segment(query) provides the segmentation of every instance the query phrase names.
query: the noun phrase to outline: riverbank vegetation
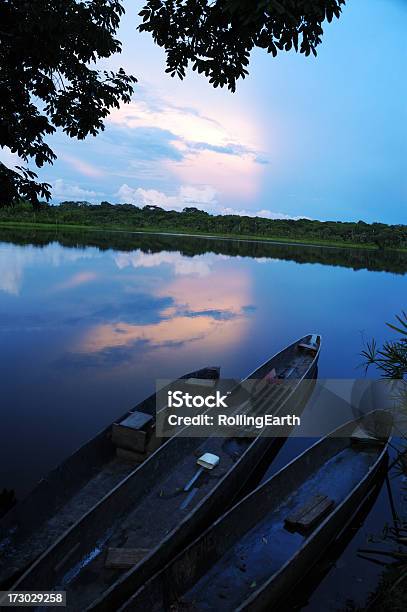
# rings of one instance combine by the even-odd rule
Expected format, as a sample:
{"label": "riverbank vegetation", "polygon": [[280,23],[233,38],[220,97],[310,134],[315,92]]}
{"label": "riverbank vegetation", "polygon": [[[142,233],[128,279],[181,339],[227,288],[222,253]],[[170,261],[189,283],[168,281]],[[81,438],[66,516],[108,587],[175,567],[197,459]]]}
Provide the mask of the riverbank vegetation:
{"label": "riverbank vegetation", "polygon": [[24,245],[46,246],[51,243],[56,242],[67,248],[78,248],[95,247],[102,251],[112,249],[125,252],[139,250],[144,253],[176,252],[186,257],[193,257],[210,253],[232,257],[268,258],[305,264],[315,264],[335,266],[360,270],[380,271],[403,275],[407,273],[407,250],[344,248],[328,248],[310,244],[306,246],[280,243],[271,241],[226,239],[217,237],[211,238],[200,236],[155,234],[144,232],[133,233],[124,231],[107,231],[103,229],[87,229],[69,228],[59,225],[48,226],[44,225],[33,226],[20,224],[2,226],[0,222],[0,242]]}
{"label": "riverbank vegetation", "polygon": [[113,204],[105,202],[95,206],[86,202],[63,202],[58,206],[42,205],[39,210],[33,210],[29,203],[21,203],[12,208],[0,208],[0,223],[37,224],[48,226],[72,226],[88,228],[118,229],[132,231],[150,231],[183,233],[304,243],[343,246],[357,246],[365,248],[394,249],[407,249],[407,226],[378,223],[328,221],[324,222],[306,219],[293,220],[233,215],[213,215],[193,207],[187,207],[181,212],[163,209],[156,206],[137,207],[131,204]]}

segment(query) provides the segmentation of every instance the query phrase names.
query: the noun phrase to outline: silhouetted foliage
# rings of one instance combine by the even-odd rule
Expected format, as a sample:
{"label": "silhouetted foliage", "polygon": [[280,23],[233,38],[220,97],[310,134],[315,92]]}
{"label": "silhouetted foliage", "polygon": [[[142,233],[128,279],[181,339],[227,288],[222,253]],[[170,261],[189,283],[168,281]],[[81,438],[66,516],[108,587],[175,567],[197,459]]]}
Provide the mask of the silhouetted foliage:
{"label": "silhouetted foliage", "polygon": [[155,42],[167,52],[167,73],[184,79],[188,65],[192,64],[192,69],[204,74],[215,88],[225,86],[235,92],[237,79],[246,77],[251,51],[257,46],[276,56],[279,51],[296,50],[306,55],[315,54],[323,33],[322,24],[326,19],[329,23],[334,17],[339,18],[346,0],[250,0],[180,0],[176,1],[160,0],[149,0],[140,13],[143,21],[139,29],[151,33]]}
{"label": "silhouetted foliage", "polygon": [[400,316],[396,316],[397,324],[393,324],[387,323],[387,326],[399,334],[399,340],[386,341],[381,348],[378,348],[377,343],[375,339],[367,343],[366,348],[362,351],[362,355],[365,359],[365,366],[367,368],[373,365],[377,367],[384,378],[393,379],[402,379],[407,377],[407,313],[403,311]]}
{"label": "silhouetted foliage", "polygon": [[[99,58],[107,58],[121,50],[121,44],[115,37],[124,9],[119,0],[0,0],[1,17],[0,38],[0,146],[8,148],[26,162],[33,159],[37,167],[53,162],[56,156],[44,139],[60,128],[71,137],[82,139],[90,134],[95,136],[103,127],[103,121],[111,108],[129,101],[136,79],[120,69],[117,73],[97,70],[91,67]],[[246,75],[250,54],[254,47],[262,47],[275,56],[279,50],[295,49],[306,55],[314,54],[323,34],[322,23],[340,15],[345,0],[218,0],[212,2],[206,0],[148,0],[140,13],[144,21],[138,28],[151,33],[156,43],[167,51],[167,72],[183,78],[190,62],[194,70],[204,73],[215,87],[225,85],[234,92],[237,79]],[[50,199],[50,184],[36,182],[37,176],[31,169],[17,166],[12,170],[0,162],[0,206],[12,206],[22,197],[38,207],[40,198]]]}
{"label": "silhouetted foliage", "polygon": [[[0,0],[0,146],[8,148],[26,162],[32,158],[38,168],[53,162],[57,156],[43,139],[60,128],[69,136],[83,139],[89,134],[95,135],[104,127],[103,122],[112,107],[118,107],[121,102],[129,102],[135,80],[121,69],[117,73],[97,70],[91,67],[99,58],[108,58],[122,48],[115,36],[124,9],[118,0]],[[0,162],[0,205],[13,205],[21,196],[37,207],[41,198],[50,199],[50,184],[36,182],[36,174],[27,168],[17,167],[13,171]]]}

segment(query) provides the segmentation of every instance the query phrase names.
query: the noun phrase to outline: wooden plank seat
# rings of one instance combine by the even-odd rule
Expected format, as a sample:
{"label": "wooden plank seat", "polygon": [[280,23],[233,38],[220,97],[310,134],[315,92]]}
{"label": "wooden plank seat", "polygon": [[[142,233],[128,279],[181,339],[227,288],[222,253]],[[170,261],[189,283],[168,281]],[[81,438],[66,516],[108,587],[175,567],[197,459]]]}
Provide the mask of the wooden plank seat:
{"label": "wooden plank seat", "polygon": [[284,370],[278,375],[278,379],[281,380],[286,380],[292,376],[296,370],[295,366]]}
{"label": "wooden plank seat", "polygon": [[[274,367],[265,375],[255,383],[247,400],[240,404],[235,411],[230,414],[235,415],[244,413],[248,415],[257,415],[266,412],[271,412],[273,406],[282,401],[285,395],[288,395],[291,390],[289,385],[283,383],[290,379],[295,380],[293,376],[297,371],[296,367],[283,368],[278,374]],[[239,428],[240,432],[243,429]]]}
{"label": "wooden plank seat", "polygon": [[[252,396],[247,399],[244,403],[238,405],[236,409],[231,412],[231,416],[235,416],[239,414],[254,415],[263,414],[272,410],[272,407],[282,400],[285,395],[289,393],[290,390],[288,385],[271,385],[265,384],[259,387],[255,386]],[[243,430],[240,426],[237,431],[241,432]]]}
{"label": "wooden plank seat", "polygon": [[318,348],[317,339],[317,334],[312,334],[309,342],[301,342],[298,344],[298,348],[314,352],[317,352]]}
{"label": "wooden plank seat", "polygon": [[107,549],[107,552],[105,562],[105,567],[112,569],[130,569],[148,554],[151,550],[144,548],[114,548],[112,547]]}
{"label": "wooden plank seat", "polygon": [[297,509],[285,519],[285,527],[291,531],[297,531],[301,533],[308,531],[320,522],[333,506],[334,502],[325,495],[317,494],[307,500],[302,506]]}
{"label": "wooden plank seat", "polygon": [[142,453],[146,452],[146,445],[152,431],[154,420],[152,415],[137,411],[135,411],[121,421],[112,425],[112,443],[118,448],[125,449],[133,452]]}
{"label": "wooden plank seat", "polygon": [[352,445],[380,446],[382,444],[382,440],[373,435],[365,428],[359,426],[355,428],[355,429],[351,436],[351,441]]}
{"label": "wooden plank seat", "polygon": [[192,386],[211,388],[212,388],[216,387],[218,383],[218,379],[208,379],[192,378],[188,378],[190,379],[183,380],[182,383],[183,385]]}

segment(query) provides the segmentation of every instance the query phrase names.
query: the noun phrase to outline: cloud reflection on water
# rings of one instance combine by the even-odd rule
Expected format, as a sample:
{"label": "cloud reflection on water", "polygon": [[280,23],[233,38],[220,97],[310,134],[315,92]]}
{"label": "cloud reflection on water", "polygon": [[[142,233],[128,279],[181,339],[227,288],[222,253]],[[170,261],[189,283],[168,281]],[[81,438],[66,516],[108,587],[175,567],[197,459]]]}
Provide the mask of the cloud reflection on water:
{"label": "cloud reflection on water", "polygon": [[63,248],[57,243],[52,243],[44,247],[40,248],[31,245],[25,246],[20,246],[4,243],[0,243],[0,290],[10,295],[19,296],[23,286],[25,274],[30,267],[40,266],[62,267],[64,264],[77,262],[83,259],[94,259],[101,256],[99,250],[95,248],[77,249],[79,248]]}
{"label": "cloud reflection on water", "polygon": [[[7,309],[3,330],[46,330],[66,329],[66,338],[55,361],[61,366],[80,364],[117,363],[133,359],[141,350],[144,354],[153,350],[169,351],[176,346],[180,348],[198,342],[200,349],[238,345],[248,332],[252,307],[252,279],[243,266],[230,268],[231,257],[211,253],[189,257],[177,252],[166,251],[147,253],[140,250],[126,252],[63,248],[54,243],[41,248],[30,246],[0,245],[0,290],[18,299],[23,289],[34,297],[30,312]],[[33,267],[36,271],[36,282],[32,284],[28,272]],[[41,325],[34,324],[40,315]]]}
{"label": "cloud reflection on water", "polygon": [[94,354],[125,346],[130,348],[143,341],[146,350],[151,349],[179,346],[199,340],[202,348],[209,343],[213,349],[219,342],[223,345],[239,343],[247,332],[251,307],[251,278],[242,271],[235,270],[232,274],[221,268],[214,270],[203,277],[191,275],[176,278],[157,286],[154,292],[155,297],[168,300],[168,304],[159,312],[160,320],[153,323],[143,324],[131,323],[124,320],[98,324],[87,330],[75,348],[76,353]]}

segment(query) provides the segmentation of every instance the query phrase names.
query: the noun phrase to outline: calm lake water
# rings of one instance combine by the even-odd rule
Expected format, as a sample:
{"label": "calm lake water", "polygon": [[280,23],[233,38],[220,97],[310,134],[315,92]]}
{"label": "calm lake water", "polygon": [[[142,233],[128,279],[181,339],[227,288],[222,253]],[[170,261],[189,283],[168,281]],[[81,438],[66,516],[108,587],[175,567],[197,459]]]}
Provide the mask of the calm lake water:
{"label": "calm lake water", "polygon": [[[0,487],[14,488],[19,496],[25,494],[41,476],[90,437],[152,391],[157,378],[172,378],[206,365],[221,365],[223,377],[243,377],[268,357],[307,332],[319,332],[324,338],[318,373],[321,378],[356,378],[364,375],[360,365],[364,338],[376,337],[380,342],[391,334],[384,325],[406,305],[407,254],[253,243],[184,237],[93,232],[79,234],[0,230],[0,406],[1,414]],[[364,599],[381,570],[357,558],[356,551],[370,532],[380,531],[389,514],[387,494],[384,486],[364,523],[311,598],[310,609],[328,609],[343,606],[347,596]],[[281,466],[310,443],[299,439],[287,442],[274,465]]]}

